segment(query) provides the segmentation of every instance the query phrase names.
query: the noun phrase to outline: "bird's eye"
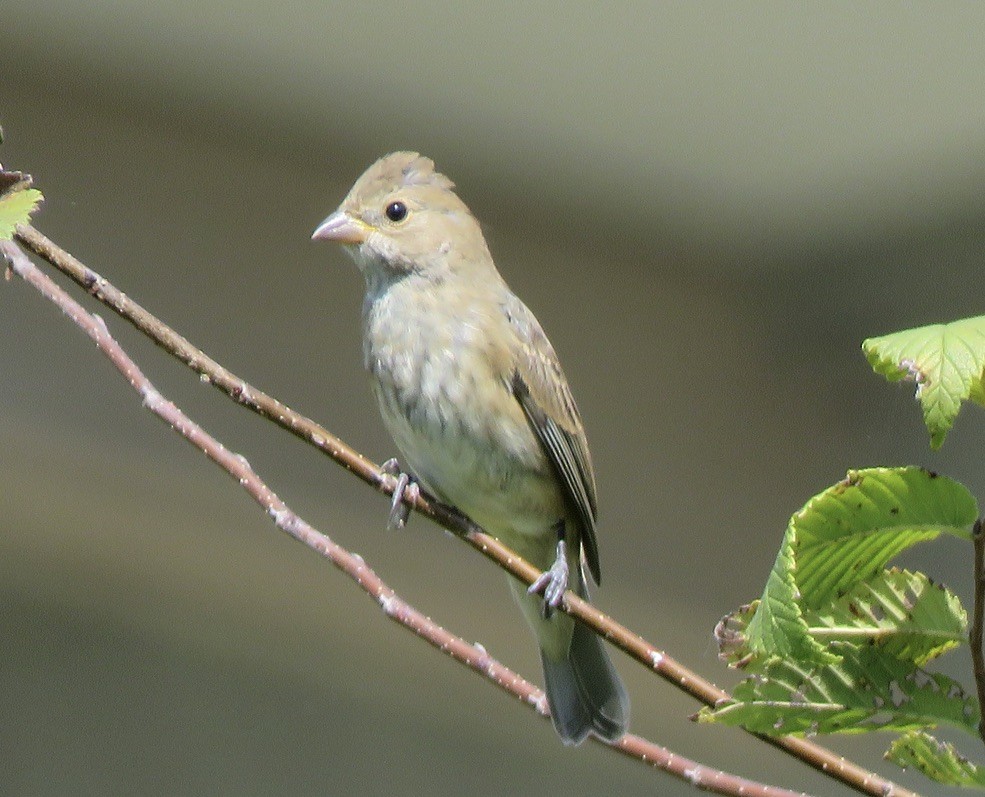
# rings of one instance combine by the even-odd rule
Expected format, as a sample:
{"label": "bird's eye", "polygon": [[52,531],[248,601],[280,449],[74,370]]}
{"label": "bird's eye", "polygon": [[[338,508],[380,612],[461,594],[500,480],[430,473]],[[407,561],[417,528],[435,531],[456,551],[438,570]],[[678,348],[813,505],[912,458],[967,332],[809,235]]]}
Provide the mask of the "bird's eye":
{"label": "bird's eye", "polygon": [[395,222],[400,222],[407,216],[408,210],[407,206],[403,202],[397,201],[393,201],[386,206],[385,210],[385,214],[390,221]]}

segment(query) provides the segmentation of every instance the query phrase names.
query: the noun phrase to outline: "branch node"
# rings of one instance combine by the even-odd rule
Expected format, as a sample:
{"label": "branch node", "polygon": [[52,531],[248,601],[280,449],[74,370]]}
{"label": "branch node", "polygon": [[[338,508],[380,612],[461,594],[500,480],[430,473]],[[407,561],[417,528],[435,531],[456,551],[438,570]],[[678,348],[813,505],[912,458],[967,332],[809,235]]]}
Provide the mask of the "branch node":
{"label": "branch node", "polygon": [[141,387],[140,392],[143,406],[152,412],[158,412],[162,404],[165,400],[161,393],[152,386],[148,384]]}
{"label": "branch node", "polygon": [[272,504],[267,507],[267,512],[277,527],[287,532],[290,518],[294,514],[285,507],[275,506]]}
{"label": "branch node", "polygon": [[104,318],[100,314],[96,313],[92,313],[91,315],[94,321],[100,332],[102,332],[105,336],[110,334],[108,326]]}
{"label": "branch node", "polygon": [[394,616],[399,608],[400,600],[392,590],[383,593],[378,596],[378,601],[385,614],[390,617]]}
{"label": "branch node", "polygon": [[81,280],[81,284],[84,289],[91,294],[95,295],[104,282],[100,276],[90,269],[86,267],[82,273]]}

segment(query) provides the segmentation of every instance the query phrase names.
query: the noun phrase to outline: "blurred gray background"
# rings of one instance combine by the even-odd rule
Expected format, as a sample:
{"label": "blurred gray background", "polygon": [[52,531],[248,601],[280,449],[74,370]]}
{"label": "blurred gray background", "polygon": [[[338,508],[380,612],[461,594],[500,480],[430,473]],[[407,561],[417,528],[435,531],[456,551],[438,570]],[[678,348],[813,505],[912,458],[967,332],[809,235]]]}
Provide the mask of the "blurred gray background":
{"label": "blurred gray background", "polygon": [[[605,610],[726,687],[736,680],[718,664],[710,631],[720,615],[759,595],[790,513],[853,466],[918,463],[955,475],[984,496],[985,415],[967,408],[941,453],[930,452],[910,387],[890,387],[871,373],[858,348],[864,336],[981,313],[985,231],[985,6],[976,3],[868,4],[707,3],[427,4],[5,0],[0,7],[0,115],[3,165],[31,172],[47,199],[36,226],[241,375],[322,423],[378,461],[392,454],[360,366],[361,277],[341,251],[308,238],[368,163],[393,148],[416,149],[434,158],[481,220],[501,271],[539,317],[558,349],[586,420],[600,482],[603,586],[595,596]],[[326,563],[277,532],[237,486],[153,418],[82,335],[23,283],[0,286],[0,794],[693,794],[693,790],[593,745],[565,750],[544,722],[384,619],[379,609]],[[161,390],[248,459],[295,510],[370,562],[406,599],[532,678],[540,678],[535,648],[495,568],[424,520],[385,534],[386,501],[309,448],[233,405],[111,316],[107,322]],[[848,792],[739,733],[687,722],[696,705],[617,655],[634,700],[634,730],[712,765],[821,795]],[[971,550],[947,540],[905,560],[968,595]],[[929,795],[919,776],[891,772],[878,760],[886,738],[833,744]],[[968,661],[959,653],[948,666],[964,679]]]}

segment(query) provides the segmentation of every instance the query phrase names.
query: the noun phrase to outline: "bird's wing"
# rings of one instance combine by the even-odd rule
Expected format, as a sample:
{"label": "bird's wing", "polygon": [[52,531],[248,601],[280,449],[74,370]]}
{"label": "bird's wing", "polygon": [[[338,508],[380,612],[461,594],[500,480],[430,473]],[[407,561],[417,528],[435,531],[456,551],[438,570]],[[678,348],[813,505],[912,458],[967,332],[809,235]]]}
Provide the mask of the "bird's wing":
{"label": "bird's wing", "polygon": [[536,319],[521,301],[511,294],[504,304],[504,311],[513,329],[517,343],[511,387],[531,426],[541,443],[552,466],[557,472],[569,503],[581,521],[581,543],[589,569],[596,583],[600,582],[599,556],[595,529],[597,510],[595,477],[581,418],[554,350]]}

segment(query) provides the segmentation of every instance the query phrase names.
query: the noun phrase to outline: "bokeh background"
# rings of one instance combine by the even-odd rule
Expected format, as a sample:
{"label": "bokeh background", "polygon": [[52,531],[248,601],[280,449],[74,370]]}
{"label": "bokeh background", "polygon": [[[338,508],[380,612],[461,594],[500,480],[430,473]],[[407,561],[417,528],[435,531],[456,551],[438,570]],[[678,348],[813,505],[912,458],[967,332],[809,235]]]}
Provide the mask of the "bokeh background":
{"label": "bokeh background", "polygon": [[[5,0],[0,7],[0,162],[32,173],[47,199],[36,225],[239,374],[321,422],[378,461],[392,454],[359,364],[360,276],[341,251],[308,240],[368,162],[397,147],[433,156],[481,220],[502,273],[540,318],[560,353],[588,426],[601,491],[602,607],[720,684],[736,681],[717,661],[710,631],[720,615],[759,595],[790,512],[853,466],[920,463],[955,476],[984,496],[985,415],[966,409],[942,452],[930,453],[910,387],[889,387],[868,368],[858,348],[864,336],[982,313],[981,273],[985,257],[985,6],[973,3],[705,3],[427,4]],[[153,418],[82,335],[16,279],[0,291],[0,794],[39,794],[692,794],[692,790],[593,745],[563,749],[549,725],[395,626],[339,573],[277,531],[233,483]],[[531,677],[540,679],[535,649],[495,567],[420,518],[403,533],[384,533],[385,501],[306,446],[234,406],[112,317],[107,322],[158,386],[254,465],[304,517],[367,559],[406,599]],[[846,791],[737,732],[690,724],[694,705],[623,657],[616,657],[634,698],[634,730],[716,766],[823,795]],[[968,596],[971,551],[947,540],[906,559]],[[833,746],[879,768],[882,740],[836,740]],[[948,666],[964,678],[968,661],[959,653]],[[935,794],[913,773],[888,773]]]}

